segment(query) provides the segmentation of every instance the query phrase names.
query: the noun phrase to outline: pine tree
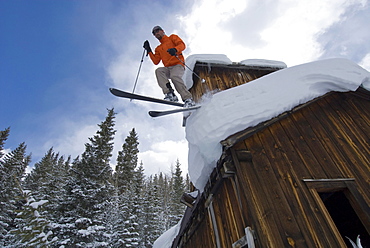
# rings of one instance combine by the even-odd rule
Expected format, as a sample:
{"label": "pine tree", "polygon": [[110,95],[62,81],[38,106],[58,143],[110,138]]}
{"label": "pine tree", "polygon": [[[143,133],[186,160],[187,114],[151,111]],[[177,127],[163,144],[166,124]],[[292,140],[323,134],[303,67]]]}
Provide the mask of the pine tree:
{"label": "pine tree", "polygon": [[138,147],[139,143],[137,134],[134,128],[133,128],[125,139],[125,143],[122,146],[122,150],[118,153],[116,169],[114,176],[115,185],[117,190],[117,204],[120,213],[120,217],[115,226],[119,228],[115,233],[115,245],[122,247],[137,247],[139,244],[139,233],[140,229],[138,221],[141,213],[141,199],[144,177],[142,164],[138,169],[136,169],[138,161]]}
{"label": "pine tree", "polygon": [[4,241],[5,241],[5,237],[9,230],[9,225],[11,221],[11,217],[9,215],[8,209],[10,208],[9,203],[9,199],[6,193],[5,192],[6,186],[5,181],[8,177],[5,172],[4,164],[2,158],[4,156],[3,147],[9,135],[10,129],[11,128],[8,128],[3,131],[0,131],[0,198],[0,245],[1,247]]}
{"label": "pine tree", "polygon": [[154,178],[151,176],[148,178],[145,184],[143,199],[143,212],[144,216],[142,217],[141,230],[140,236],[142,237],[141,242],[142,247],[151,247],[156,239],[164,232],[162,223],[163,221],[160,216],[162,212],[161,203],[163,199],[162,195],[160,193],[159,185],[157,184],[158,180],[158,176],[154,174]]}
{"label": "pine tree", "polygon": [[143,236],[141,235],[143,227],[143,220],[145,216],[144,211],[144,194],[143,190],[144,188],[144,182],[145,178],[144,173],[143,163],[141,162],[139,166],[135,171],[134,176],[133,186],[132,190],[134,194],[133,197],[133,203],[132,214],[133,218],[130,220],[132,221],[135,234],[137,234],[138,238],[137,245],[138,246],[143,243]]}
{"label": "pine tree", "polygon": [[112,170],[109,163],[113,148],[113,141],[115,132],[114,127],[114,122],[115,114],[112,108],[110,109],[106,118],[102,123],[98,125],[100,129],[97,132],[92,138],[89,138],[90,143],[85,144],[85,150],[80,159],[78,158],[73,161],[72,166],[65,188],[65,197],[60,209],[64,213],[59,224],[60,229],[59,236],[60,244],[64,244],[68,246],[92,246],[97,247],[102,246],[106,246],[108,238],[106,235],[106,214],[107,208],[111,206],[112,197],[114,192],[112,181]]}
{"label": "pine tree", "polygon": [[185,190],[186,192],[190,192],[192,191],[191,186],[190,177],[189,179],[189,174],[186,174],[185,185]]}
{"label": "pine tree", "polygon": [[178,159],[175,166],[175,171],[172,178],[172,183],[171,202],[170,221],[170,225],[171,227],[177,224],[181,219],[184,213],[185,209],[185,205],[183,205],[180,201],[181,197],[185,191],[185,185],[184,180],[182,176],[182,172],[180,167],[181,165],[179,161]]}
{"label": "pine tree", "polygon": [[171,189],[170,184],[171,180],[166,175],[161,172],[160,171],[159,176],[155,175],[153,179],[153,184],[156,189],[155,192],[154,196],[159,205],[158,206],[158,229],[160,233],[162,233],[169,229],[171,227],[169,221],[170,209],[172,208],[170,207],[171,199],[170,201]]}
{"label": "pine tree", "polygon": [[85,150],[81,157],[81,161],[74,163],[73,169],[77,172],[76,175],[79,179],[90,179],[102,184],[106,184],[111,181],[112,174],[112,170],[109,164],[112,155],[114,134],[115,134],[114,125],[115,114],[113,109],[110,109],[106,118],[105,121],[98,125],[100,128],[95,135],[91,138],[89,138],[90,143],[85,144]]}
{"label": "pine tree", "polygon": [[27,176],[24,184],[26,189],[33,191],[37,199],[42,200],[51,200],[57,197],[61,194],[60,189],[65,185],[66,177],[68,173],[69,169],[69,159],[65,162],[63,157],[53,151],[53,148],[50,148],[40,162],[36,163],[33,169]]}
{"label": "pine tree", "polygon": [[36,163],[32,171],[27,176],[24,183],[24,189],[32,191],[32,198],[36,201],[47,201],[49,204],[44,205],[40,214],[50,221],[49,229],[56,235],[59,233],[59,221],[62,214],[60,210],[60,206],[63,200],[63,197],[65,193],[64,188],[66,184],[68,174],[70,166],[70,157],[65,161],[63,156],[59,156],[59,154],[54,152],[52,147],[40,161]]}
{"label": "pine tree", "polygon": [[10,128],[5,129],[4,131],[0,131],[0,159],[2,158],[4,154],[3,151],[3,147],[8,137],[10,132]]}
{"label": "pine tree", "polygon": [[128,137],[126,137],[125,142],[122,146],[122,150],[118,152],[117,163],[114,178],[116,186],[120,193],[121,193],[128,189],[131,183],[134,178],[135,168],[137,167],[139,150],[138,147],[139,143],[137,134],[134,128],[130,132]]}
{"label": "pine tree", "polygon": [[0,132],[0,245],[5,247],[12,243],[13,236],[8,232],[15,228],[15,216],[16,218],[15,210],[25,204],[21,201],[17,200],[22,193],[20,190],[20,184],[25,173],[25,170],[31,159],[30,155],[26,155],[26,147],[25,143],[21,143],[16,149],[5,155],[3,152],[3,146],[9,134],[10,130],[9,128]]}

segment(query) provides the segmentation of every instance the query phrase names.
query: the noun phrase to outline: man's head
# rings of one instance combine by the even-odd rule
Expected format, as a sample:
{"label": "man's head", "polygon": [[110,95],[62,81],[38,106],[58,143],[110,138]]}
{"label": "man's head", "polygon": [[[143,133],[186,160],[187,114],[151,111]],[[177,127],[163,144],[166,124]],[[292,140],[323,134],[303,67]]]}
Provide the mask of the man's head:
{"label": "man's head", "polygon": [[152,30],[152,34],[159,40],[161,40],[164,35],[165,34],[163,29],[159,26],[155,26]]}

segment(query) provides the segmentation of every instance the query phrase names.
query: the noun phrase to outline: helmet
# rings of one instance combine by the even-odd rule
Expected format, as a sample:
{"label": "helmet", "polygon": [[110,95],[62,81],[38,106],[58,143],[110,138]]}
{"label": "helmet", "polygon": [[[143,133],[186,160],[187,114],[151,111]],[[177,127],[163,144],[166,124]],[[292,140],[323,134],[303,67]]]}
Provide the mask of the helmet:
{"label": "helmet", "polygon": [[160,26],[156,26],[154,27],[153,27],[152,32],[153,36],[156,32],[156,31],[160,30],[164,31],[163,30]]}

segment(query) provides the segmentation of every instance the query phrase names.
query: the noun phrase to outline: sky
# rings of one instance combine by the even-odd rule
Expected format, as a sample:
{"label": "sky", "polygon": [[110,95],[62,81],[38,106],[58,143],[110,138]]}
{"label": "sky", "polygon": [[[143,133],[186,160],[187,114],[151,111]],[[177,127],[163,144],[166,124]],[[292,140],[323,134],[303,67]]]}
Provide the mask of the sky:
{"label": "sky", "polygon": [[135,128],[139,138],[139,158],[147,175],[162,172],[169,173],[178,158],[183,172],[187,172],[188,147],[180,114],[153,119],[146,113],[150,110],[164,110],[172,107],[156,104],[116,98],[108,92],[113,87],[132,92],[136,77],[139,73],[135,93],[163,98],[162,93],[156,82],[154,71],[156,67],[147,56],[141,61],[144,40],[149,40],[153,50],[159,43],[151,33],[153,26],[160,25],[168,35],[174,33],[180,36],[188,46],[183,53],[185,58],[192,54],[224,54],[234,62],[250,59],[265,59],[285,62],[288,67],[327,58],[347,58],[370,71],[370,31],[369,27],[370,3],[366,0],[273,0],[184,0],[180,1],[164,0],[160,1],[146,0],[76,0],[72,1],[58,0],[0,0],[0,130],[10,127],[10,135],[5,145],[6,150],[14,150],[22,141],[27,144],[27,152],[32,154],[31,166],[38,162],[51,147],[62,155],[74,158],[83,152],[89,137],[93,136],[107,114],[107,109],[114,108],[116,113],[116,133],[112,165],[130,131]]}

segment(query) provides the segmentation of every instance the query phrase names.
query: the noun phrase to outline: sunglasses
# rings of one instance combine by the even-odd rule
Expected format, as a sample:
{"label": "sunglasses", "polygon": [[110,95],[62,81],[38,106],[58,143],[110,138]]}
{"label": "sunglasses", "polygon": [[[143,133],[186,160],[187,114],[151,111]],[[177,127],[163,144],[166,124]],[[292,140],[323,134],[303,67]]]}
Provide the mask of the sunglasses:
{"label": "sunglasses", "polygon": [[153,32],[153,36],[154,35],[161,30],[163,29],[156,29],[154,30],[153,30],[152,34]]}

